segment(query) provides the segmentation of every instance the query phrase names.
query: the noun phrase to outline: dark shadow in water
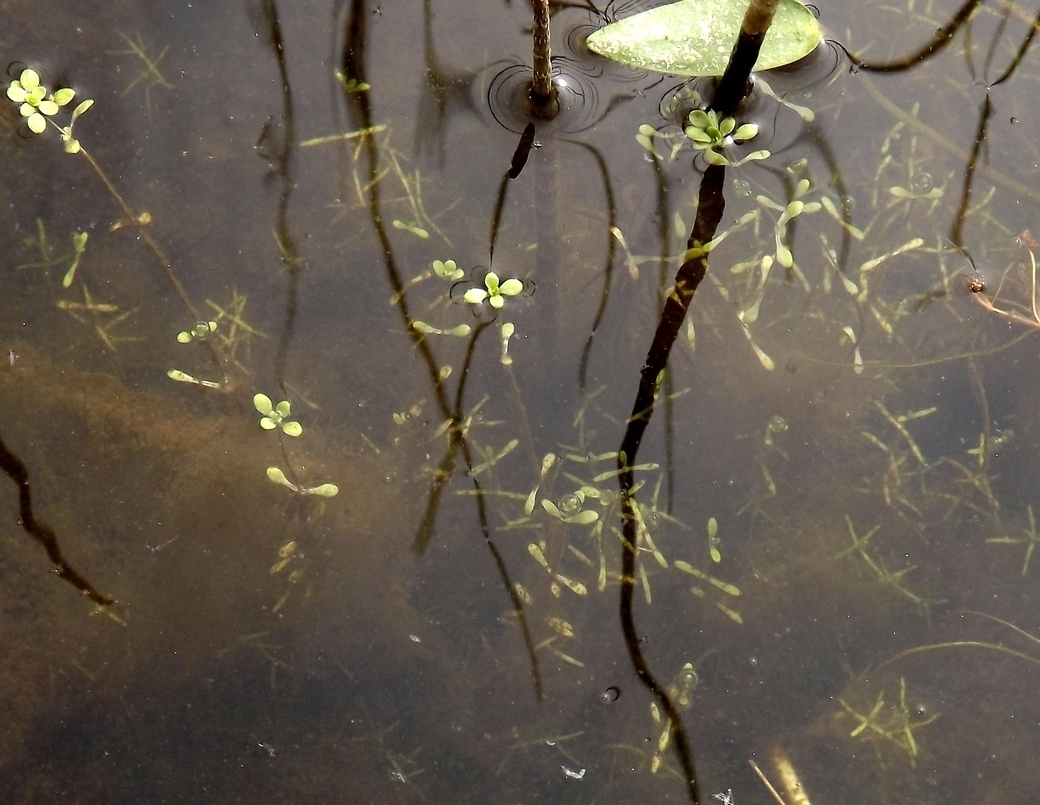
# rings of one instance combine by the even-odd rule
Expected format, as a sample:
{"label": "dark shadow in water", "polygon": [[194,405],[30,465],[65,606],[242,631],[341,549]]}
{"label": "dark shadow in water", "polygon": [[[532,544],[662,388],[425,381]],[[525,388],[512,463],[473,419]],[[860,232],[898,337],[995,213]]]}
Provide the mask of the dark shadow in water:
{"label": "dark shadow in water", "polygon": [[494,266],[494,251],[497,240],[501,218],[505,203],[509,181],[518,178],[526,165],[531,151],[535,144],[536,128],[534,122],[529,122],[521,135],[520,139],[512,157],[510,167],[504,174],[500,182],[490,228],[489,239],[489,264]]}
{"label": "dark shadow in water", "polygon": [[[994,81],[987,85],[990,89],[1002,83],[1010,77],[1018,68],[1022,62],[1038,31],[1040,31],[1040,10],[1034,18],[1029,32],[1021,44],[1014,58],[1006,70]],[[993,38],[994,50],[997,40],[997,35]],[[1011,7],[1010,3],[1007,7],[1009,14]]]}
{"label": "dark shadow in water", "polygon": [[448,117],[456,111],[472,111],[471,86],[475,73],[463,73],[451,74],[442,67],[436,54],[432,30],[432,0],[423,0],[423,34],[425,69],[416,118],[415,140],[418,152],[425,155],[435,152],[438,166],[443,166],[445,153],[445,134]]}
{"label": "dark shadow in water", "polygon": [[283,393],[287,395],[285,376],[287,357],[296,322],[299,278],[301,263],[295,251],[295,241],[289,227],[288,218],[289,203],[294,187],[291,166],[295,131],[292,95],[277,0],[262,0],[262,12],[266,30],[266,37],[278,67],[278,74],[281,87],[282,109],[280,124],[277,129],[282,137],[274,157],[273,171],[281,183],[274,229],[283,262],[288,270],[288,284],[286,292],[286,313],[274,363],[274,378]]}
{"label": "dark shadow in water", "polygon": [[613,279],[614,263],[617,244],[613,234],[617,221],[617,209],[613,186],[606,161],[601,152],[590,144],[574,141],[573,145],[587,149],[595,160],[603,182],[604,197],[607,209],[606,252],[603,276],[603,286],[600,296],[600,302],[593,319],[579,364],[578,381],[579,393],[584,396],[586,389],[587,371],[595,334],[603,320],[608,305]]}
{"label": "dark shadow in water", "polygon": [[987,136],[987,130],[993,111],[990,95],[988,90],[979,113],[979,121],[970,156],[965,166],[964,177],[960,201],[952,223],[949,238],[956,247],[963,250],[965,246],[963,242],[963,224],[969,208],[976,168],[982,148]]}
{"label": "dark shadow in water", "polygon": [[862,60],[846,49],[846,53],[854,66],[859,70],[888,73],[908,70],[936,55],[951,43],[958,30],[969,20],[976,9],[982,4],[985,0],[967,0],[948,22],[937,30],[933,38],[914,53],[900,60],[875,63]]}
{"label": "dark shadow in water", "polygon": [[[613,234],[617,220],[616,200],[607,163],[600,150],[588,143],[574,140],[553,138],[557,142],[565,143],[587,150],[594,160],[602,180],[607,222],[605,231],[606,255],[604,260],[603,281],[599,304],[593,318],[579,364],[578,381],[579,394],[585,395],[587,372],[595,333],[602,322],[609,302],[617,244]],[[490,228],[489,264],[494,266],[494,252],[508,189],[508,181],[517,178],[525,165],[531,148],[537,145],[535,139],[536,125],[532,122],[527,124],[513,157],[510,168],[500,182]],[[538,181],[536,176],[536,192],[540,196],[536,206],[540,210],[553,209],[553,201],[544,181]],[[557,227],[557,221],[545,220],[546,226],[538,226],[540,249],[554,237]],[[558,170],[560,161],[554,161],[550,167],[554,175]]]}
{"label": "dark shadow in water", "polygon": [[726,173],[725,166],[711,165],[706,169],[700,186],[696,220],[688,242],[688,255],[676,275],[674,288],[667,299],[640,377],[636,398],[618,454],[618,462],[623,536],[619,610],[622,630],[631,661],[640,680],[654,696],[671,725],[676,754],[683,771],[690,801],[696,805],[701,802],[693,755],[678,708],[659,681],[654,677],[642,653],[633,611],[639,531],[636,511],[634,465],[645,432],[653,413],[662,375],[667,366],[669,356],[693,297],[708,268],[707,253],[699,248],[713,239],[725,210],[724,185]]}
{"label": "dark shadow in water", "polygon": [[11,452],[0,437],[0,468],[15,482],[19,489],[19,513],[21,525],[27,534],[43,546],[59,577],[79,590],[94,603],[103,608],[114,604],[114,599],[100,593],[81,575],[70,566],[61,552],[56,535],[50,527],[34,518],[28,469],[18,456]]}
{"label": "dark shadow in water", "polygon": [[[463,429],[463,409],[465,384],[477,341],[487,326],[483,324],[475,328],[469,341],[463,366],[460,372],[454,402],[449,402],[438,364],[423,334],[415,329],[408,308],[408,300],[381,211],[378,145],[372,135],[366,135],[361,143],[367,162],[367,198],[370,218],[381,247],[388,278],[406,329],[426,366],[437,405],[445,419],[450,421],[448,446],[430,488],[426,507],[413,543],[413,553],[422,554],[434,532],[436,513],[442,493],[455,471],[456,455],[460,454],[468,470],[473,468],[472,454]],[[473,479],[481,529],[520,627],[531,669],[532,682],[537,700],[544,696],[541,675],[522,601],[511,580],[503,559],[491,536],[482,489],[477,479]],[[367,21],[371,14],[367,0],[350,0],[346,13],[340,56],[343,76],[360,84],[365,83],[365,50]],[[369,92],[350,92],[345,89],[343,95],[344,106],[360,128],[367,131],[374,126]],[[336,17],[342,7],[337,4]]]}
{"label": "dark shadow in water", "polygon": [[[1014,179],[992,169],[982,160],[990,122],[994,111],[990,90],[1011,78],[1021,64],[1040,27],[1040,13],[1038,11],[1009,65],[994,81],[985,83],[986,94],[980,106],[977,125],[970,152],[965,153],[944,143],[944,149],[964,161],[963,182],[958,206],[950,224],[949,239],[955,247],[971,259],[964,240],[963,227],[969,210],[976,174],[981,173],[992,182],[1040,204],[1040,196]],[[999,42],[1005,31],[1012,7],[1007,5],[993,34],[980,71],[976,69],[971,38],[973,12],[981,4],[980,0],[967,0],[945,26],[939,29],[932,41],[911,56],[899,61],[881,64],[866,63],[846,51],[850,60],[857,69],[880,72],[895,72],[912,68],[943,49],[953,38],[959,29],[964,25],[966,40],[964,53],[969,73],[981,83],[992,64]],[[878,102],[893,112],[892,103],[867,80],[863,84]],[[976,272],[977,285],[972,283],[973,292],[985,291],[984,283]]]}
{"label": "dark shadow in water", "polygon": [[[967,253],[963,239],[962,228],[969,209],[974,179],[982,150],[988,134],[988,126],[994,110],[989,90],[1009,79],[1017,70],[1028,50],[1040,26],[1040,10],[1032,21],[1030,29],[1024,38],[1010,64],[996,80],[986,85],[986,94],[980,109],[978,126],[973,141],[973,146],[966,162],[960,202],[952,224],[949,238],[957,248]],[[985,62],[983,72],[988,71],[1012,7],[1008,5],[992,38]],[[975,76],[974,64],[971,58],[970,40],[966,48],[966,57],[971,74]],[[970,37],[970,25],[967,30]]]}

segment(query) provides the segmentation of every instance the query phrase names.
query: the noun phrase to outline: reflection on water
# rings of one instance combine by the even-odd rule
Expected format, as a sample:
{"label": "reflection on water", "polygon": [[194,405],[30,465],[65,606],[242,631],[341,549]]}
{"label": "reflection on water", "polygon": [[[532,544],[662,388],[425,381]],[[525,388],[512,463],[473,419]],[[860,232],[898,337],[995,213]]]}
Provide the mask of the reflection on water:
{"label": "reflection on water", "polygon": [[[1033,802],[1038,646],[1033,597],[1037,465],[1032,338],[1036,329],[1036,111],[1029,92],[1039,67],[1029,39],[1035,12],[1016,5],[821,7],[823,21],[861,61],[854,70],[834,46],[818,61],[772,76],[750,110],[769,158],[709,171],[681,129],[702,86],[618,69],[585,51],[579,34],[628,9],[553,6],[554,68],[571,83],[576,112],[528,129],[520,100],[531,52],[527,4],[312,2],[291,9],[269,0],[254,6],[82,7],[49,16],[23,2],[8,10],[10,80],[37,69],[46,88],[74,87],[77,98],[53,116],[61,127],[82,98],[95,100],[69,132],[96,163],[64,151],[59,130],[33,135],[15,103],[5,105],[4,303],[0,306],[0,436],[28,472],[34,518],[55,532],[67,563],[116,605],[101,609],[51,573],[42,547],[21,529],[18,486],[4,482],[0,691],[7,708],[0,755],[9,800],[144,801],[657,801],[775,801],[767,789],[802,785],[812,802]],[[703,257],[707,274],[675,325],[665,375],[644,371],[644,402],[632,405],[680,265]],[[726,202],[708,251],[687,253],[713,175]],[[618,451],[629,422],[653,410],[631,469],[632,497],[619,490]],[[958,16],[961,26],[910,70],[878,72],[912,54]],[[617,616],[622,589],[631,591],[629,634]]]}

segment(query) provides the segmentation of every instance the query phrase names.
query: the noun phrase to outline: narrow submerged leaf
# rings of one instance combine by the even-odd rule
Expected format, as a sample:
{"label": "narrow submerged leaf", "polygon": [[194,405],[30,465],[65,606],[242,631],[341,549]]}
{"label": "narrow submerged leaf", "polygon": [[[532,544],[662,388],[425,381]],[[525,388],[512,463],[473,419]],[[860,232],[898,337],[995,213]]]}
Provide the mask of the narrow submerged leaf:
{"label": "narrow submerged leaf", "polygon": [[314,495],[328,498],[338,496],[339,490],[337,485],[330,483],[325,483],[318,486],[302,490],[304,494]]}
{"label": "narrow submerged leaf", "polygon": [[[650,9],[606,26],[588,37],[587,45],[594,52],[634,68],[682,76],[722,76],[740,28],[746,5],[728,0],[681,0],[675,3]],[[792,63],[808,55],[822,40],[822,32],[818,21],[809,9],[795,0],[780,0],[773,22],[764,40],[755,69],[766,70]]]}

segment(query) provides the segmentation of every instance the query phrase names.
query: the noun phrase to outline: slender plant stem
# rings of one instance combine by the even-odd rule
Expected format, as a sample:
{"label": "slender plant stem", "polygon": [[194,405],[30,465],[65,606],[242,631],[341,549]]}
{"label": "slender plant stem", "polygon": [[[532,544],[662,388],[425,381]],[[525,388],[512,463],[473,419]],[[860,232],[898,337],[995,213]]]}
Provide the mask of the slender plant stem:
{"label": "slender plant stem", "polygon": [[[158,261],[171,285],[194,320],[198,321],[201,317],[197,309],[191,301],[165,253],[154,239],[143,227],[139,225],[138,230],[139,236]],[[86,148],[81,145],[78,153],[85,158],[111,195],[121,208],[128,221],[133,222],[139,221],[137,215]],[[206,344],[216,364],[222,373],[224,386],[228,385],[228,378],[225,361],[212,343],[207,340]]]}
{"label": "slender plant stem", "polygon": [[[142,240],[154,254],[183,303],[195,319],[199,319],[199,314],[176,275],[169,260],[159,246],[146,230],[140,228],[139,233]],[[96,161],[82,145],[79,152],[88,162],[107,189],[120,206],[130,222],[137,222],[137,216]]]}

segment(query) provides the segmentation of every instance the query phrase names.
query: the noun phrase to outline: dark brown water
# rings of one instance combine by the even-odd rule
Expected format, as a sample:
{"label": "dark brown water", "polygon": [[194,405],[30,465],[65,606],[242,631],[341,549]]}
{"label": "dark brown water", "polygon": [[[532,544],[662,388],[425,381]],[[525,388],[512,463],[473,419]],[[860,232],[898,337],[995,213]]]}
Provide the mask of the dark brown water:
{"label": "dark brown water", "polygon": [[[998,85],[1028,36],[1036,9],[982,5],[945,47],[906,71],[853,70],[835,47],[815,64],[764,79],[815,120],[765,98],[752,111],[770,158],[726,170],[721,240],[676,340],[635,469],[640,535],[633,613],[638,652],[682,719],[672,729],[633,666],[618,612],[622,547],[616,459],[661,310],[695,221],[703,163],[659,138],[657,162],[635,139],[641,125],[679,134],[661,113],[681,83],[604,64],[579,44],[601,20],[587,9],[562,7],[553,16],[553,49],[568,89],[564,116],[539,127],[521,175],[506,179],[525,120],[508,106],[518,67],[530,61],[530,8],[523,3],[263,3],[8,5],[3,46],[12,80],[26,67],[94,102],[74,132],[145,227],[134,226],[82,156],[64,154],[57,130],[31,135],[13,102],[4,106],[0,438],[27,469],[35,519],[53,531],[69,564],[116,605],[101,609],[55,575],[42,547],[21,527],[17,484],[0,484],[1,802],[690,802],[676,746],[686,738],[702,802],[774,803],[750,760],[782,791],[793,768],[812,803],[1035,802],[1040,647],[1036,589],[1036,305],[1031,257],[1040,191],[1034,96],[1040,65],[1032,48]],[[825,28],[868,63],[896,61],[917,51],[956,11],[954,3],[821,5]],[[478,317],[461,296],[485,286],[487,266],[524,289]],[[302,436],[260,428],[255,393],[290,402]],[[335,483],[336,497],[296,493],[267,479],[273,466],[301,491]],[[205,340],[177,343],[199,320],[218,325]],[[430,263],[455,260],[462,278],[441,280]],[[797,197],[806,209],[779,230],[780,210]],[[90,233],[67,289],[78,232]],[[170,369],[221,387],[170,380]]]}

